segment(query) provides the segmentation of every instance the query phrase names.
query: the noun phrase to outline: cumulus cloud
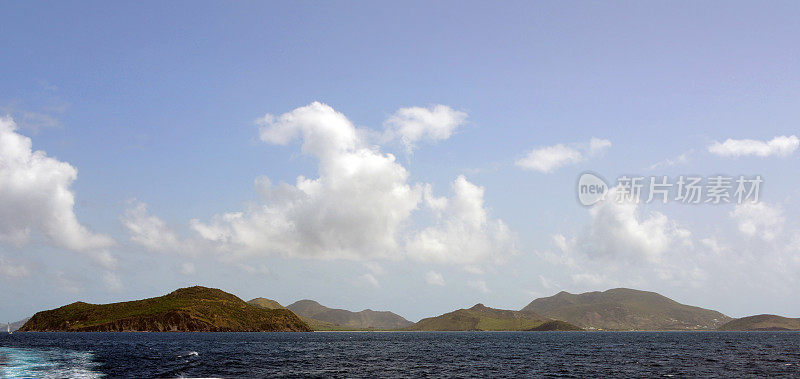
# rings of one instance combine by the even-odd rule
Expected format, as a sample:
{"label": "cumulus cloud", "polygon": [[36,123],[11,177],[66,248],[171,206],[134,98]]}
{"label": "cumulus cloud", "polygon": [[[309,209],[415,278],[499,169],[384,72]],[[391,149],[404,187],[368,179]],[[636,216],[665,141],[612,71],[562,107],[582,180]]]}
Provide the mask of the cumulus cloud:
{"label": "cumulus cloud", "polygon": [[553,250],[537,251],[538,255],[547,263],[564,268],[566,277],[575,285],[590,290],[622,286],[638,288],[684,287],[690,289],[712,285],[739,290],[752,289],[752,283],[785,283],[785,287],[765,289],[771,291],[785,291],[799,284],[797,274],[800,270],[800,237],[800,232],[791,229],[780,207],[764,203],[750,203],[738,205],[728,213],[735,223],[731,229],[720,224],[711,235],[699,236],[685,225],[659,212],[648,211],[643,204],[617,202],[613,191],[607,198],[588,210],[589,222],[585,227],[572,233],[557,233],[552,237]]}
{"label": "cumulus cloud", "polygon": [[[455,196],[451,199],[434,197],[430,185],[408,183],[409,172],[390,154],[381,153],[379,147],[366,144],[363,132],[359,130],[343,115],[327,105],[316,102],[279,116],[267,115],[259,119],[261,140],[274,144],[288,144],[298,138],[301,142],[301,151],[318,161],[318,175],[315,179],[299,176],[294,185],[285,183],[273,184],[266,176],[256,179],[256,187],[264,203],[252,204],[242,211],[219,214],[209,221],[191,220],[191,228],[218,251],[231,256],[277,254],[287,257],[360,260],[399,259],[407,255],[423,260],[447,263],[474,263],[483,258],[494,258],[511,245],[511,232],[501,220],[490,219],[483,205],[483,189],[460,177],[454,182]],[[437,225],[416,233],[411,229],[412,215],[424,202],[425,208],[436,212]],[[449,134],[441,131],[411,134],[410,142]],[[398,112],[408,119],[427,120],[422,111]],[[435,107],[429,110],[434,120],[440,120],[438,114],[446,111]]]}
{"label": "cumulus cloud", "polygon": [[434,142],[447,139],[453,134],[455,130],[465,122],[467,114],[444,105],[434,105],[428,108],[418,107],[401,108],[386,120],[385,125],[387,139],[399,138],[410,153],[419,141]]}
{"label": "cumulus cloud", "polygon": [[546,173],[550,173],[563,166],[580,162],[589,157],[601,154],[611,146],[611,142],[605,139],[593,138],[587,143],[580,143],[569,146],[561,144],[537,148],[530,151],[522,158],[518,159],[515,163],[518,167],[525,169]]}
{"label": "cumulus cloud", "polygon": [[[16,132],[17,127],[12,118],[0,118],[0,204],[0,241],[18,246],[28,243],[33,234],[42,234],[51,245],[76,251],[88,252],[113,246],[114,242],[110,237],[92,232],[79,222],[74,212],[75,197],[70,188],[77,175],[77,170],[69,164],[48,156],[44,151],[33,151],[31,139]],[[104,253],[97,257],[101,261],[108,261],[108,254]]]}
{"label": "cumulus cloud", "polygon": [[766,241],[772,241],[782,232],[785,221],[781,207],[777,205],[770,205],[766,203],[761,202],[757,203],[747,203],[737,204],[733,211],[730,212],[730,216],[736,220],[739,231],[748,237],[758,237]]}
{"label": "cumulus cloud", "polygon": [[763,141],[748,139],[742,139],[738,140],[732,139],[728,139],[721,143],[716,141],[708,147],[708,151],[714,154],[725,157],[731,157],[752,156],[763,157],[774,156],[785,157],[794,153],[800,145],[800,139],[795,135],[789,136],[778,136],[768,141]]}
{"label": "cumulus cloud", "polygon": [[471,183],[462,174],[452,184],[454,195],[450,198],[429,199],[430,194],[426,191],[426,204],[436,212],[437,224],[422,230],[412,236],[406,246],[409,256],[420,261],[439,263],[450,263],[462,265],[469,265],[484,261],[501,262],[510,254],[515,252],[515,239],[509,228],[502,220],[490,218],[484,204],[484,188]]}
{"label": "cumulus cloud", "polygon": [[425,274],[425,279],[428,284],[440,286],[446,285],[443,276],[439,273],[435,271],[431,270]]}
{"label": "cumulus cloud", "polygon": [[128,231],[131,241],[151,251],[162,252],[176,252],[184,254],[191,254],[195,252],[190,241],[180,239],[176,233],[159,217],[149,214],[146,203],[134,201],[126,211],[121,220]]}
{"label": "cumulus cloud", "polygon": [[192,227],[201,236],[233,254],[264,253],[277,253],[287,257],[334,258],[356,259],[392,257],[398,253],[397,237],[406,221],[421,199],[422,186],[407,184],[408,172],[391,154],[383,154],[374,147],[366,146],[348,119],[327,105],[316,102],[277,117],[270,115],[261,118],[260,138],[268,143],[287,144],[299,135],[302,142],[302,152],[319,159],[318,177],[313,179],[299,176],[295,185],[282,184],[275,186],[263,179],[259,182],[260,190],[267,199],[266,204],[252,206],[244,212],[225,213],[217,216],[210,222],[192,221]]}
{"label": "cumulus cloud", "polygon": [[567,267],[573,283],[591,288],[622,285],[639,286],[654,277],[673,280],[697,276],[697,260],[701,256],[696,254],[694,237],[690,231],[660,212],[645,212],[638,203],[631,201],[616,201],[616,188],[611,188],[608,197],[588,210],[589,223],[575,235],[569,236],[559,233],[552,235],[552,243],[557,248],[555,252],[547,250],[538,252],[539,256],[550,263]]}
{"label": "cumulus cloud", "polygon": [[606,201],[602,201],[590,209],[591,222],[585,232],[577,241],[576,247],[581,249],[583,253],[600,258],[615,258],[626,254],[628,259],[636,260],[641,259],[656,263],[662,261],[663,254],[671,249],[685,247],[691,244],[691,233],[663,214],[655,211],[644,213],[639,209],[639,205],[634,201],[616,201],[616,194],[617,188],[612,188]]}

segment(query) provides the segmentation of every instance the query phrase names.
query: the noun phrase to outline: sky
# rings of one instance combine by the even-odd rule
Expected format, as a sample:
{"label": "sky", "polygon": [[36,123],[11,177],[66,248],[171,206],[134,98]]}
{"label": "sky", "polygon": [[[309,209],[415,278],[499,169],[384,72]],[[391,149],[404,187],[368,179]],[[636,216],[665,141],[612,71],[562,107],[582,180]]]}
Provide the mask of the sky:
{"label": "sky", "polygon": [[[76,301],[103,303],[158,296],[192,284],[220,288],[244,299],[267,296],[285,305],[307,297],[336,308],[391,310],[413,321],[481,303],[495,308],[520,309],[536,297],[624,287],[655,291],[681,302],[713,309],[734,317],[765,313],[800,317],[800,155],[797,138],[800,122],[800,5],[796,2],[448,2],[74,2],[0,1],[0,316],[0,321],[11,321]],[[762,178],[757,201],[709,203],[614,201],[620,177],[664,178],[675,185],[680,177]],[[588,171],[606,181],[609,196],[591,207],[579,203],[576,182]]]}

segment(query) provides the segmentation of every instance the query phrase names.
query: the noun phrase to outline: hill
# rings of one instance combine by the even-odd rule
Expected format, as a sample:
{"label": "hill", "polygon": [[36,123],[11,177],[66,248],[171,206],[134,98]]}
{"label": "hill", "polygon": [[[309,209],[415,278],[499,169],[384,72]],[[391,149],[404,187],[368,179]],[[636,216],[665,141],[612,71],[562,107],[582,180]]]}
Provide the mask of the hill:
{"label": "hill", "polygon": [[535,312],[547,317],[565,321],[589,330],[713,330],[732,319],[716,311],[681,304],[657,293],[623,288],[618,288],[600,292],[591,292],[580,294],[571,294],[563,291],[553,296],[534,300],[521,310]]}
{"label": "hill", "polygon": [[[10,329],[12,332],[17,330],[22,327],[29,318],[25,318],[25,319],[18,321],[9,323],[10,325]],[[8,324],[4,323],[0,325],[0,333],[6,332],[9,328],[7,328]]]}
{"label": "hill", "polygon": [[[461,309],[435,317],[426,318],[407,328],[407,330],[420,331],[510,331],[537,330],[581,330],[573,325],[562,322],[555,323],[550,319],[529,311],[519,311],[495,309],[487,307],[482,304],[478,304],[468,309]],[[563,328],[561,329],[547,329],[549,328]]]}
{"label": "hill", "polygon": [[375,311],[368,309],[358,312],[354,312],[346,310],[329,308],[311,300],[301,300],[287,306],[288,309],[305,319],[309,321],[312,326],[316,330],[387,330],[400,329],[413,324],[404,318],[394,313],[386,311]]}
{"label": "hill", "polygon": [[761,314],[763,315],[750,316],[732,320],[719,327],[718,330],[723,331],[800,331],[800,318],[788,318],[775,315]]}
{"label": "hill", "polygon": [[583,329],[567,322],[562,321],[558,320],[555,320],[546,322],[541,325],[531,329],[527,329],[527,331],[583,331]]}
{"label": "hill", "polygon": [[133,301],[99,305],[78,302],[51,310],[38,312],[26,322],[20,331],[101,331],[105,332],[146,331],[158,332],[165,331],[245,332],[286,331],[312,331],[309,327],[292,312],[284,309],[265,309],[250,305],[233,295],[217,289],[196,286],[179,289],[169,294],[159,297]]}
{"label": "hill", "polygon": [[254,305],[261,308],[268,309],[287,309],[281,305],[281,304],[274,300],[268,299],[261,297],[250,300],[246,302],[249,304]]}
{"label": "hill", "polygon": [[[345,331],[360,330],[362,329],[350,328],[330,323],[301,316],[297,316],[304,322],[315,331]],[[261,308],[270,309],[287,309],[281,305],[277,301],[259,297],[261,298],[256,298],[249,301],[247,303]]]}

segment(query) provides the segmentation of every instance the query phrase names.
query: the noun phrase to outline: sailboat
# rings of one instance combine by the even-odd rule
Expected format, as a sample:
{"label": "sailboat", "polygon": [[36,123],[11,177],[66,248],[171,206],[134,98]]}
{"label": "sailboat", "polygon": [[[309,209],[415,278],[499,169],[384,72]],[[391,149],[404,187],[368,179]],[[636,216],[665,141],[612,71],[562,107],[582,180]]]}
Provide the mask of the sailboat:
{"label": "sailboat", "polygon": [[7,332],[8,334],[12,334],[12,331],[10,329],[10,323],[7,323]]}

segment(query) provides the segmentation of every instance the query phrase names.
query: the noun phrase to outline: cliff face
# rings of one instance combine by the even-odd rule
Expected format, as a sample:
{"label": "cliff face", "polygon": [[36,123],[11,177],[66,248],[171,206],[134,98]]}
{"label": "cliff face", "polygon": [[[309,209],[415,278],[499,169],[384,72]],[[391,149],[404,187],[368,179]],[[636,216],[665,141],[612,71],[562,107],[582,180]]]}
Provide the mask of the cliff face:
{"label": "cliff face", "polygon": [[312,331],[298,316],[286,309],[264,309],[246,303],[237,297],[219,290],[202,287],[193,287],[178,290],[165,296],[135,301],[100,305],[78,302],[52,310],[37,312],[19,331],[38,331],[47,332],[64,331],[87,332],[114,332],[137,331],[160,332],[169,331],[242,332],[301,331]]}

